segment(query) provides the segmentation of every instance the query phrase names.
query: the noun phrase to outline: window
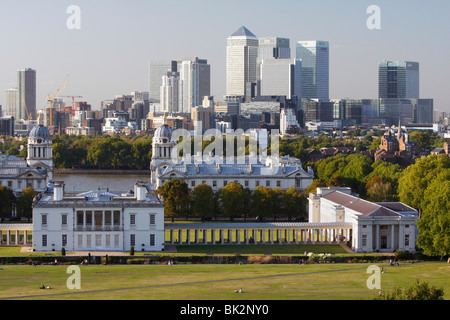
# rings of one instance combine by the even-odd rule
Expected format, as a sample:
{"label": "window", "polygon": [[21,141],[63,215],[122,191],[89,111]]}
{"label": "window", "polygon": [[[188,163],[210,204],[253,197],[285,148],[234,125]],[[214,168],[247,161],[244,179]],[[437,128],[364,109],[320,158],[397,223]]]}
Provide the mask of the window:
{"label": "window", "polygon": [[277,187],[281,187],[281,181],[278,180],[277,183]]}
{"label": "window", "polygon": [[270,182],[268,179],[266,182],[266,187],[270,187]]}
{"label": "window", "polygon": [[67,245],[67,235],[63,234],[62,237],[62,247],[66,247]]}
{"label": "window", "polygon": [[367,225],[362,225],[363,230],[364,229],[367,228]]}
{"label": "window", "polygon": [[113,222],[115,226],[119,226],[120,224],[120,211],[114,211],[114,220]]}
{"label": "window", "polygon": [[107,234],[105,237],[105,245],[106,247],[110,247],[111,244],[109,243],[111,242],[110,239],[110,234]]}
{"label": "window", "polygon": [[78,237],[78,247],[82,247],[83,241],[83,235],[79,234]]}
{"label": "window", "polygon": [[135,224],[136,220],[135,222],[136,217],[135,214],[130,214],[130,225],[135,225]]}
{"label": "window", "polygon": [[381,225],[380,228],[380,230],[387,230],[388,228],[388,226],[386,225]]}
{"label": "window", "polygon": [[260,184],[260,181],[258,180],[256,180],[255,184],[257,188]]}
{"label": "window", "polygon": [[135,244],[135,234],[131,234],[130,237],[130,246],[133,246],[134,248]]}
{"label": "window", "polygon": [[68,215],[64,214],[62,216],[62,225],[67,225],[67,216]]}
{"label": "window", "polygon": [[43,247],[47,247],[47,235],[42,235],[42,245]]}
{"label": "window", "polygon": [[77,224],[78,226],[82,226],[83,224],[83,218],[84,214],[83,211],[77,211]]}
{"label": "window", "polygon": [[91,235],[87,235],[86,238],[86,245],[89,249],[91,246]]}
{"label": "window", "polygon": [[86,225],[92,225],[92,211],[86,211]]}
{"label": "window", "polygon": [[213,187],[217,187],[217,181],[214,180],[213,183]]}
{"label": "window", "polygon": [[155,246],[155,234],[150,234],[150,246]]}
{"label": "window", "polygon": [[410,235],[409,234],[405,234],[405,238],[404,241],[405,239],[404,243],[405,241],[405,246],[409,246],[410,245],[409,242]]}
{"label": "window", "polygon": [[195,187],[196,183],[195,181],[191,181],[191,187]]}
{"label": "window", "polygon": [[117,249],[119,247],[120,235],[116,234],[115,236],[114,234],[114,245]]}
{"label": "window", "polygon": [[245,187],[248,187],[249,186],[249,182],[247,179],[244,183]]}
{"label": "window", "polygon": [[409,225],[405,225],[405,228],[409,228]]}
{"label": "window", "polygon": [[111,226],[111,215],[112,215],[111,211],[105,211],[105,225],[110,226]]}
{"label": "window", "polygon": [[12,186],[12,181],[8,181],[7,183],[9,188],[13,187]]}
{"label": "window", "polygon": [[362,246],[365,247],[367,246],[367,235],[363,234],[365,235],[362,235]]}
{"label": "window", "polygon": [[228,182],[225,180],[223,183],[224,188],[226,185],[227,187]]}
{"label": "window", "polygon": [[150,225],[154,226],[156,223],[156,216],[155,214],[151,214],[150,217]]}
{"label": "window", "polygon": [[47,214],[43,214],[42,217],[42,225],[47,225]]}
{"label": "window", "polygon": [[95,246],[97,247],[101,247],[102,245],[102,235],[96,235],[95,238]]}

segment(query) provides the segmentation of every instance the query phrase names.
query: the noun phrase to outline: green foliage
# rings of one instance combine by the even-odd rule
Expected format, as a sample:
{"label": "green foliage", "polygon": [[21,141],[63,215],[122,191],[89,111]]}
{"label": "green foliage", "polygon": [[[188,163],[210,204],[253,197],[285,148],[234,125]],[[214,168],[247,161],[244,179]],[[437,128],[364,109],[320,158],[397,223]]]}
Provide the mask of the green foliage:
{"label": "green foliage", "polygon": [[130,253],[130,256],[134,256],[135,253],[134,246],[131,246],[130,251],[129,255]]}
{"label": "green foliage", "polygon": [[29,187],[23,190],[22,191],[22,195],[18,197],[17,202],[17,213],[19,217],[29,218],[29,221],[32,217],[32,206],[34,197],[40,193],[33,190],[35,189]]}
{"label": "green foliage", "polygon": [[17,201],[17,200],[14,194],[13,190],[10,189],[2,185],[0,185],[0,218],[6,218],[11,216],[12,210],[15,205]]}
{"label": "green foliage", "polygon": [[416,283],[412,286],[404,289],[402,288],[394,288],[393,293],[382,294],[375,300],[443,300],[444,292],[443,288],[437,288],[433,286],[429,286],[428,282],[422,282],[416,279]]}
{"label": "green foliage", "polygon": [[192,203],[193,214],[198,217],[202,217],[202,222],[206,218],[211,216],[211,212],[213,212],[215,207],[215,200],[214,193],[211,186],[204,184],[200,184],[195,187],[193,191],[192,198],[193,205]]}
{"label": "green foliage", "polygon": [[190,196],[190,191],[185,181],[181,181],[180,179],[173,179],[163,184],[165,185],[159,187],[155,192],[160,195],[164,198],[165,213],[166,217],[171,217],[173,222],[175,217],[187,216],[189,212],[191,195]]}

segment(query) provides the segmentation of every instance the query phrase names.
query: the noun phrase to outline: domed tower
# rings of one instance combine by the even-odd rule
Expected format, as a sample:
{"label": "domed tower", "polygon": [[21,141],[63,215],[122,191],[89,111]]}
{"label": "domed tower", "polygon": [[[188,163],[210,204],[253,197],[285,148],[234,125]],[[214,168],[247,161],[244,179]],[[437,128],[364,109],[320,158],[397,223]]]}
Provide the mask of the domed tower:
{"label": "domed tower", "polygon": [[38,169],[47,171],[47,177],[48,181],[53,181],[53,168],[54,170],[52,151],[52,138],[48,129],[40,123],[32,129],[29,135],[28,140],[28,151],[27,162],[29,166]]}
{"label": "domed tower", "polygon": [[160,163],[167,162],[171,161],[171,154],[173,149],[176,145],[176,143],[171,141],[172,137],[173,130],[165,121],[164,125],[163,125],[156,129],[153,137],[152,148],[152,161],[153,165],[159,165]]}

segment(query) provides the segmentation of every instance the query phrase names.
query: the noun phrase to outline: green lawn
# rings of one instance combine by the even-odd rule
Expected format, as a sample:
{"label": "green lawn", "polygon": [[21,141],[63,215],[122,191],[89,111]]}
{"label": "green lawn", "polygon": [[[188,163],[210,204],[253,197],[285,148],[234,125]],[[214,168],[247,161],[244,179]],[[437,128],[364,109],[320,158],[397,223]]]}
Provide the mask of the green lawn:
{"label": "green lawn", "polygon": [[[0,266],[0,298],[57,299],[73,299],[94,300],[98,299],[117,300],[133,299],[146,300],[284,300],[314,299],[337,300],[351,300],[372,299],[378,290],[369,290],[366,285],[367,280],[370,275],[366,273],[367,264],[324,264],[302,265],[249,265],[143,265],[81,266],[81,290],[69,290],[66,285],[68,275],[66,266]],[[389,267],[387,273],[381,275],[381,284],[383,291],[392,291],[394,287],[409,287],[418,279],[426,281],[431,285],[444,288],[446,300],[450,299],[450,265],[446,263],[422,263],[420,264],[402,264],[398,267]],[[40,285],[51,286],[52,290],[39,290]],[[243,288],[244,294],[235,294],[234,289]]]}

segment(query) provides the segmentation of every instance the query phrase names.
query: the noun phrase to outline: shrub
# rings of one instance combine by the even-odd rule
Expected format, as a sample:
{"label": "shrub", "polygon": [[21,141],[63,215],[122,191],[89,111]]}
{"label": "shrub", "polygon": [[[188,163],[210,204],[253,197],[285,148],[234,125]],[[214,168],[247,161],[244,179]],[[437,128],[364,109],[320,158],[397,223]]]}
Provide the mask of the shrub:
{"label": "shrub", "polygon": [[134,256],[135,251],[134,250],[134,246],[131,246],[130,251],[130,256]]}
{"label": "shrub", "polygon": [[61,249],[61,255],[64,256],[66,255],[66,251],[64,247]]}

